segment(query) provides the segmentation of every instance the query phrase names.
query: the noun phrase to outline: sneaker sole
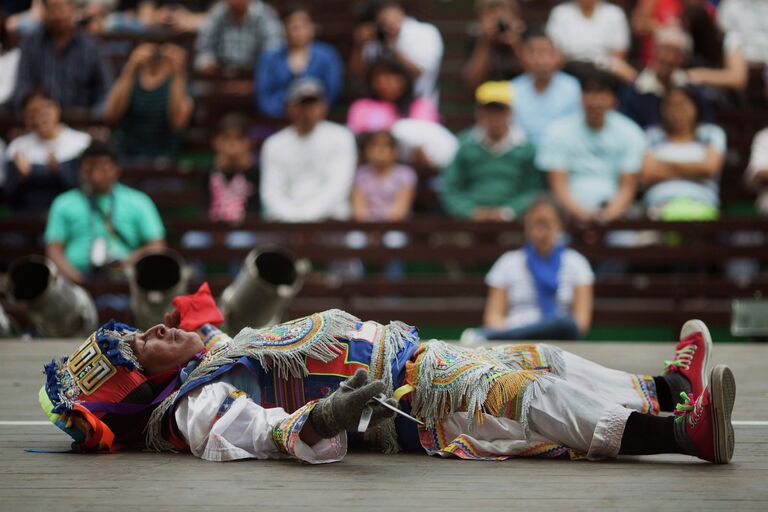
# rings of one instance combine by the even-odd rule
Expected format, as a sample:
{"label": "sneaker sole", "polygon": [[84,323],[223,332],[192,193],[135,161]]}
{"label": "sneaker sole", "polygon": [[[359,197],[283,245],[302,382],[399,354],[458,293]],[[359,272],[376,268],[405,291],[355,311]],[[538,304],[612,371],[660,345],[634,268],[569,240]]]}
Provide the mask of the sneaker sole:
{"label": "sneaker sole", "polygon": [[681,340],[696,332],[701,332],[704,340],[705,355],[701,378],[702,384],[702,389],[694,392],[697,395],[701,394],[709,385],[709,361],[713,346],[711,335],[706,325],[703,321],[696,319],[685,321],[685,324],[681,327],[680,340]]}
{"label": "sneaker sole", "polygon": [[715,463],[726,464],[731,460],[734,451],[735,439],[731,416],[735,400],[736,386],[732,371],[726,365],[718,365],[712,371],[710,379],[711,385],[710,389],[713,411],[713,429],[715,448],[714,453]]}

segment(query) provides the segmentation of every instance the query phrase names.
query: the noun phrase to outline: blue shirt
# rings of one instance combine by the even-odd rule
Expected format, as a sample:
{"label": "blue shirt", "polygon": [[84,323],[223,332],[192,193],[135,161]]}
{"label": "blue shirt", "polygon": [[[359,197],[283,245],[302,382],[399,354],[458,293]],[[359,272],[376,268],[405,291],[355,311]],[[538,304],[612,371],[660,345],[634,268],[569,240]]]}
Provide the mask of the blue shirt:
{"label": "blue shirt", "polygon": [[258,108],[265,114],[274,117],[282,117],[285,112],[285,100],[290,84],[296,79],[302,77],[311,77],[320,81],[324,86],[328,103],[333,104],[337,98],[342,87],[343,67],[338,52],[330,45],[320,42],[313,42],[310,47],[310,56],[306,68],[299,74],[294,74],[288,64],[288,52],[287,45],[275,50],[263,52],[256,70],[254,84],[254,92]]}
{"label": "blue shirt", "polygon": [[581,89],[578,81],[573,77],[562,72],[557,72],[553,76],[547,88],[542,92],[537,91],[534,85],[533,77],[528,73],[519,76],[511,81],[515,96],[514,115],[516,122],[525,132],[528,138],[534,145],[538,146],[546,128],[553,121],[579,112],[581,108]]}
{"label": "blue shirt", "polygon": [[562,119],[555,122],[547,129],[540,145],[536,160],[536,166],[546,172],[557,171],[567,171],[569,175],[569,184],[570,192],[583,208],[596,209],[613,198],[618,190],[619,179],[622,174],[638,173],[641,169],[646,142],[643,131],[631,120],[612,110],[606,116],[603,128],[597,132],[590,129],[581,114]]}

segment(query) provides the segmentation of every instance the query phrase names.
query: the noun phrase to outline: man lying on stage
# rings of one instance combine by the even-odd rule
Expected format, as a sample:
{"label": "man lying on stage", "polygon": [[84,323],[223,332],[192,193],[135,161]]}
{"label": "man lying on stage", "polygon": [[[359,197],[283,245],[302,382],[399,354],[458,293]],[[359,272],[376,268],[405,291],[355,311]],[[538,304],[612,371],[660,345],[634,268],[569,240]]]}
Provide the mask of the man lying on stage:
{"label": "man lying on stage", "polygon": [[[396,321],[387,325],[359,320],[341,310],[331,310],[269,328],[243,330],[232,339],[212,325],[223,321],[205,284],[195,295],[175,298],[176,311],[165,322],[143,332],[113,321],[102,326],[70,356],[45,365],[46,383],[40,391],[40,402],[52,422],[74,437],[73,449],[80,451],[110,451],[133,447],[186,450],[206,460],[294,457],[313,464],[342,460],[349,444],[392,452],[421,449],[432,455],[499,460],[514,456],[599,459],[626,455],[684,453],[717,463],[729,463],[735,447],[731,416],[735,395],[734,376],[727,366],[707,367],[713,344],[706,326],[695,319],[684,324],[674,356],[659,376],[636,375],[604,367],[548,344],[527,344],[471,350],[438,341],[420,342],[416,329]],[[398,405],[406,414],[395,414],[391,406]],[[658,416],[659,411],[674,412],[674,416]]]}

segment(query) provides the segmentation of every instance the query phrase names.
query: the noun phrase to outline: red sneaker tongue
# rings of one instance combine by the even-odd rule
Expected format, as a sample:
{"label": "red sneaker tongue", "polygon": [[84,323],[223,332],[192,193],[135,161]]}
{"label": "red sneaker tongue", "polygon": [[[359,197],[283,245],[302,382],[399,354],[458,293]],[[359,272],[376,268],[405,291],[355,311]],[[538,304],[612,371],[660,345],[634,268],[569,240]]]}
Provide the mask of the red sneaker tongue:
{"label": "red sneaker tongue", "polygon": [[701,332],[694,332],[689,335],[682,340],[681,340],[680,344],[686,343],[687,344],[694,344],[703,342],[703,336]]}

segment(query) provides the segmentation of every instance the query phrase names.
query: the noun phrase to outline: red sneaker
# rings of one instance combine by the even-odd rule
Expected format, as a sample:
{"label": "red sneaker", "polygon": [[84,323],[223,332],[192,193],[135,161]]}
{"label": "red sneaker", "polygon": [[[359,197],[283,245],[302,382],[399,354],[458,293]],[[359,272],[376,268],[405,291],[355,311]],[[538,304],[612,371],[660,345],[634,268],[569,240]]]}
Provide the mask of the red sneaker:
{"label": "red sneaker", "polygon": [[701,320],[689,320],[683,326],[673,359],[664,361],[665,369],[662,375],[673,372],[678,372],[688,380],[691,386],[692,394],[697,397],[702,395],[708,384],[708,366],[710,354],[712,350],[712,340],[707,326]]}
{"label": "red sneaker", "polygon": [[675,435],[676,439],[685,452],[711,462],[722,464],[728,463],[732,457],[734,449],[734,433],[731,421],[731,415],[735,399],[735,381],[731,371],[726,365],[719,365],[712,370],[710,378],[710,386],[696,399],[690,394],[682,393],[684,403],[678,404],[675,413]]}

